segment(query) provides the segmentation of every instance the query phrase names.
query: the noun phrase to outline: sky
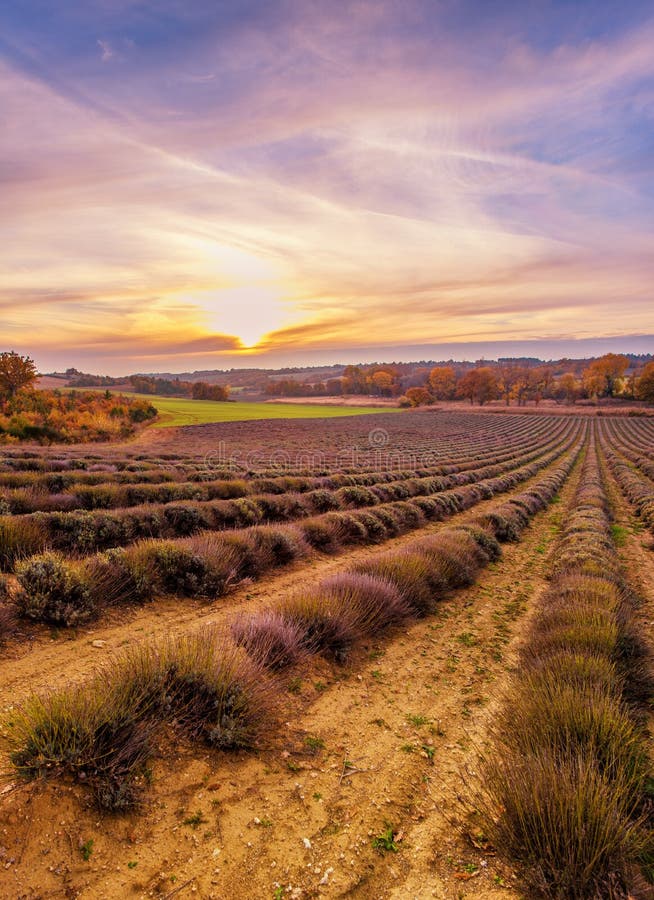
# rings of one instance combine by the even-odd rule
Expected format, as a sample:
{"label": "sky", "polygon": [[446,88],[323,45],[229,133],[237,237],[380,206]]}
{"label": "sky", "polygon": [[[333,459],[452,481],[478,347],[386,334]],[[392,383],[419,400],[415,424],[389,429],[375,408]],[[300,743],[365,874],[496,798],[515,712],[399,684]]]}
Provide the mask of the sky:
{"label": "sky", "polygon": [[654,353],[654,3],[635,0],[332,0],[5,0],[0,6],[0,348],[30,353],[43,371],[72,366],[94,372],[166,371],[409,358],[490,357],[501,347],[506,355],[570,356],[577,346]]}

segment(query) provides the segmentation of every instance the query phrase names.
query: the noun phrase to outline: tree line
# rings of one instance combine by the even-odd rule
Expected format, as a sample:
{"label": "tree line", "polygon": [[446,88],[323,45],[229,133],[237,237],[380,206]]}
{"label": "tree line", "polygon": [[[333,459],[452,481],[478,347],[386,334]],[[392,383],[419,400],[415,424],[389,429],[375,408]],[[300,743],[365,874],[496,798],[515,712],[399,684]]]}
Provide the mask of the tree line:
{"label": "tree line", "polygon": [[619,354],[609,353],[588,363],[582,368],[572,362],[567,370],[564,364],[537,364],[520,360],[505,360],[495,363],[481,361],[475,365],[451,364],[419,369],[408,378],[399,366],[346,366],[342,377],[311,383],[288,377],[271,381],[264,387],[267,396],[282,397],[359,395],[396,398],[401,406],[419,406],[441,401],[464,400],[480,405],[499,400],[520,406],[548,399],[568,404],[583,400],[597,401],[603,398],[618,398],[654,402],[654,362],[630,367],[629,357]]}
{"label": "tree line", "polygon": [[[282,377],[272,377],[258,389],[270,397],[311,397],[356,395],[396,399],[401,406],[420,406],[443,401],[462,400],[481,405],[501,399],[506,405],[538,404],[545,399],[567,404],[613,398],[654,402],[654,360],[609,353],[594,360],[563,360],[546,364],[534,359],[504,359],[494,362],[481,360],[476,363],[418,364],[397,363],[345,366],[340,376],[314,381],[284,373]],[[121,378],[84,374],[69,368],[70,387],[127,387],[141,394],[186,397],[199,400],[225,401],[229,399],[230,387],[203,381],[190,381],[150,375],[132,375]],[[30,385],[38,376],[32,359],[10,352],[0,353],[0,401],[10,398],[25,385]]]}
{"label": "tree line", "polygon": [[230,387],[201,381],[188,381],[143,375],[131,375],[123,378],[79,373],[75,369],[70,369],[65,373],[72,376],[68,383],[72,387],[110,387],[122,386],[142,394],[173,397],[184,397],[200,400],[209,400],[225,402],[229,399]]}

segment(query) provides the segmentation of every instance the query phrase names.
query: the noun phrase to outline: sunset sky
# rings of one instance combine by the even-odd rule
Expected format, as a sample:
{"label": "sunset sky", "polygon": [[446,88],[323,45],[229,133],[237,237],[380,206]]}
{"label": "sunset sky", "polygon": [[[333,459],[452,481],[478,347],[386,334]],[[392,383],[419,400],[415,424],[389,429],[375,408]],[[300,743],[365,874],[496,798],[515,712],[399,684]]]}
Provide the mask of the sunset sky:
{"label": "sunset sky", "polygon": [[[441,355],[474,358],[500,348],[537,355],[569,355],[572,338],[584,346],[654,352],[654,8],[653,2],[522,0],[363,0],[359,2],[243,0],[6,0],[0,6],[0,348],[31,353],[43,371],[73,365],[88,371],[114,373],[433,357],[432,345],[449,345]],[[588,338],[619,339],[586,344]]]}

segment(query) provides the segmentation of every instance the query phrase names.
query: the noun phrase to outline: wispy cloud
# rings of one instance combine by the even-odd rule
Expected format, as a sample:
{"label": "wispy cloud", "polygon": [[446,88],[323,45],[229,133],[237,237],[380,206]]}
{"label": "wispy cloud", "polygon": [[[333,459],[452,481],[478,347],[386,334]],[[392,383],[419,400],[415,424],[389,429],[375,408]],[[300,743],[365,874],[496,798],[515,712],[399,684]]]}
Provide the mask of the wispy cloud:
{"label": "wispy cloud", "polygon": [[113,58],[115,54],[114,50],[109,42],[99,39],[98,38],[97,43],[101,51],[101,58],[102,62],[107,62]]}
{"label": "wispy cloud", "polygon": [[[84,12],[69,10],[43,32],[15,15],[0,46],[0,111],[7,126],[0,135],[0,182],[10,224],[0,248],[0,322],[13,341],[46,349],[49,343],[98,353],[98,367],[144,356],[232,361],[256,341],[263,355],[299,348],[408,344],[417,342],[650,332],[654,255],[654,20],[638,9],[623,21],[608,1],[587,12],[585,27],[555,3],[547,15],[526,10],[487,21],[483,4],[346,3],[343,10],[311,3],[245,4],[227,14],[207,2],[187,8],[171,0],[156,4],[94,0]],[[57,331],[49,338],[41,312],[47,304]]]}

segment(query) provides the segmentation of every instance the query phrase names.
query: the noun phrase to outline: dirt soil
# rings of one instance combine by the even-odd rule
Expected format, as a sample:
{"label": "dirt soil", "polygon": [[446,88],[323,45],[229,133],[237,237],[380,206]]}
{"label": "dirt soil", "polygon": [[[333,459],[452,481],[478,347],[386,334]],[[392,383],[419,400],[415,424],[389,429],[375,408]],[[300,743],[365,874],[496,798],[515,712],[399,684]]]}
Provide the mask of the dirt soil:
{"label": "dirt soil", "polygon": [[[474,835],[477,829],[465,810],[476,789],[475,772],[486,742],[487,728],[516,658],[516,649],[538,594],[545,586],[547,553],[578,478],[578,467],[561,492],[561,501],[536,517],[519,544],[505,546],[502,559],[485,569],[477,584],[443,602],[438,613],[385,641],[364,646],[344,669],[319,662],[284,679],[280,721],[267,749],[256,754],[222,755],[166,739],[141,811],[122,817],[99,814],[80,785],[5,783],[0,810],[0,898],[105,898],[190,897],[265,900],[284,897],[421,898],[518,898],[516,874]],[[140,638],[222,620],[243,604],[262,603],[379,549],[364,547],[332,559],[323,558],[242,589],[210,607],[168,599],[119,616],[71,639],[37,632],[29,645],[14,643],[0,664],[1,704],[5,711],[29,691],[84,676],[112,651]],[[392,541],[395,546],[464,518],[471,512]]]}

